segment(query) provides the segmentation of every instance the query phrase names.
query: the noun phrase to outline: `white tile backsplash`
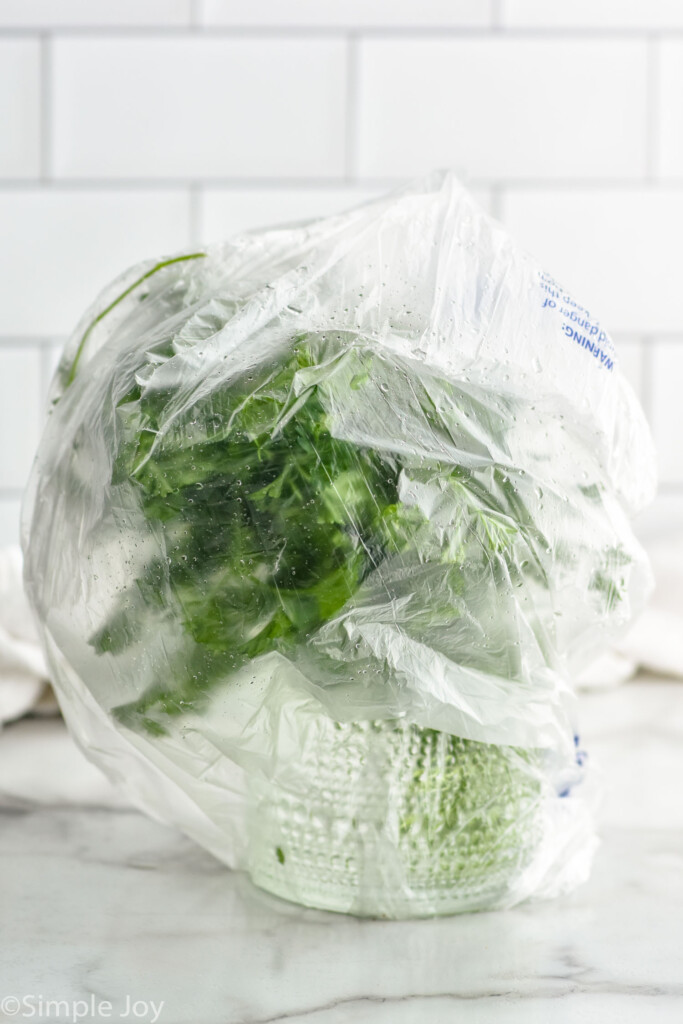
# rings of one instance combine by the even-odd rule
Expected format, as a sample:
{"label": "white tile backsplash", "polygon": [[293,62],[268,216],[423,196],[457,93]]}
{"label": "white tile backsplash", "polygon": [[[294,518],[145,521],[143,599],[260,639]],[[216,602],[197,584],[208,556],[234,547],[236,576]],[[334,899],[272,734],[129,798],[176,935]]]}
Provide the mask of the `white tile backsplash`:
{"label": "white tile backsplash", "polygon": [[207,242],[223,241],[242,231],[335,214],[369,199],[383,190],[352,187],[330,189],[320,187],[316,188],[264,189],[207,189],[200,200],[201,219],[200,240]]}
{"label": "white tile backsplash", "polygon": [[109,27],[132,26],[180,26],[190,24],[193,0],[3,0],[0,4],[0,27],[27,27],[40,28],[60,26],[86,26]]}
{"label": "white tile backsplash", "polygon": [[41,348],[41,401],[44,408],[48,408],[48,396],[51,383],[58,366],[64,347],[64,343],[65,339],[56,339]]}
{"label": "white tile backsplash", "polygon": [[363,98],[359,111],[357,171],[362,175],[418,174],[431,167],[450,165],[475,178],[491,179],[528,178],[633,178],[643,174],[646,164],[646,44],[639,40],[608,40],[513,38],[366,38],[359,46],[359,91]]}
{"label": "white tile backsplash", "polygon": [[646,402],[646,383],[644,379],[644,346],[642,340],[616,337],[614,340],[617,352],[619,369],[632,386],[641,403]]}
{"label": "white tile backsplash", "polygon": [[54,168],[57,175],[69,178],[166,178],[341,176],[344,170],[346,71],[346,43],[343,39],[311,38],[218,38],[191,36],[183,38],[60,38],[54,44]]}
{"label": "white tile backsplash", "polygon": [[[0,428],[0,540],[16,533],[19,494],[41,422],[41,405],[62,341],[101,287],[135,261],[260,226],[333,213],[436,166],[453,165],[475,189],[477,198],[583,302],[589,302],[616,337],[622,369],[653,418],[665,489],[645,527],[683,512],[683,475],[679,452],[683,338],[679,241],[683,233],[683,2],[666,0],[345,0],[0,0],[0,390]],[[26,427],[18,446],[7,443],[18,417]],[[19,401],[17,382],[30,380],[26,400]]]}
{"label": "white tile backsplash", "polygon": [[31,348],[27,349],[2,346],[0,350],[0,497],[6,489],[18,489],[24,486],[39,437],[42,419],[40,382],[41,378],[40,351]]}
{"label": "white tile backsplash", "polygon": [[[371,187],[350,186],[332,188],[324,186],[288,188],[206,188],[199,201],[200,217],[199,240],[207,243],[226,240],[239,232],[336,214],[384,194],[392,186],[386,185]],[[490,210],[491,203],[489,191],[484,188],[473,188],[472,194],[484,209]]]}
{"label": "white tile backsplash", "polygon": [[679,338],[677,341],[657,340],[653,343],[652,364],[652,405],[651,422],[658,453],[660,478],[663,483],[683,485],[683,403],[681,399],[681,384],[683,380],[683,345]]}
{"label": "white tile backsplash", "polygon": [[38,176],[40,168],[40,42],[32,39],[0,39],[0,178],[29,178]]}
{"label": "white tile backsplash", "polygon": [[21,499],[17,498],[4,498],[0,496],[0,547],[19,543]]}
{"label": "white tile backsplash", "polygon": [[683,331],[683,303],[681,299],[681,238],[683,234],[683,188],[628,188],[614,187],[608,190],[592,188],[509,188],[503,198],[502,219],[516,239],[536,256],[546,270],[598,316],[610,331],[637,333]]}
{"label": "white tile backsplash", "polygon": [[101,289],[133,263],[182,248],[189,243],[189,202],[183,191],[74,190],[49,188],[0,192],[0,223],[5,237],[13,239],[11,245],[0,245],[0,336],[31,335],[49,336],[68,333]]}
{"label": "white tile backsplash", "polygon": [[678,0],[551,0],[501,0],[503,25],[514,27],[555,28],[609,28],[621,30],[626,29],[664,29],[683,26],[683,4]]}
{"label": "white tile backsplash", "polygon": [[492,0],[421,0],[420,4],[412,0],[290,0],[285,3],[280,0],[204,0],[200,0],[200,18],[203,24],[227,26],[309,26],[357,28],[407,26],[413,28],[423,26],[473,27],[490,25]]}
{"label": "white tile backsplash", "polygon": [[658,494],[654,502],[640,513],[634,521],[634,526],[638,537],[645,543],[656,541],[661,542],[666,536],[672,536],[679,540],[683,529],[683,488],[676,491],[667,490]]}
{"label": "white tile backsplash", "polygon": [[[683,38],[665,41],[659,45],[658,56],[659,61],[656,85],[657,117],[657,151],[655,155],[655,164],[660,176],[683,178]],[[683,2],[679,6],[683,14]]]}

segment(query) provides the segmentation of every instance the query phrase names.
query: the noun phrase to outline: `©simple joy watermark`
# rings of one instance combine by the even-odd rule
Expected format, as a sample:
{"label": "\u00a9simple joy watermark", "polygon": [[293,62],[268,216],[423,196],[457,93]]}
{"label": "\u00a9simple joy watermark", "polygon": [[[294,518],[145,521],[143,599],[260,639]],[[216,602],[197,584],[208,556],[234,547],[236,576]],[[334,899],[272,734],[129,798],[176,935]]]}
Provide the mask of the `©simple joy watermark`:
{"label": "\u00a9simple joy watermark", "polygon": [[114,1020],[152,1024],[159,1022],[164,1006],[164,1001],[137,999],[127,994],[120,1006],[91,994],[88,998],[68,999],[48,998],[39,994],[26,994],[21,996],[7,995],[0,999],[0,1013],[7,1019],[43,1021],[52,1019],[69,1024],[79,1024],[84,1021]]}

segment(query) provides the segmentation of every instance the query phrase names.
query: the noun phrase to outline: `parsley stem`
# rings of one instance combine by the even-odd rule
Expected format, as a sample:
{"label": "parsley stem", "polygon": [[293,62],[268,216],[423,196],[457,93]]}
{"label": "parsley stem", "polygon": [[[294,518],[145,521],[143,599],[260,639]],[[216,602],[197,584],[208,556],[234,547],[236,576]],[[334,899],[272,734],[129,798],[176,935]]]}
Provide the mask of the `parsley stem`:
{"label": "parsley stem", "polygon": [[89,325],[80,341],[75,357],[70,370],[67,382],[67,387],[71,385],[76,375],[78,364],[88,338],[95,327],[100,322],[122,301],[142,283],[160,270],[177,263],[194,259],[205,257],[207,253],[199,252],[178,256],[158,263],[136,280],[120,295],[109,304]]}

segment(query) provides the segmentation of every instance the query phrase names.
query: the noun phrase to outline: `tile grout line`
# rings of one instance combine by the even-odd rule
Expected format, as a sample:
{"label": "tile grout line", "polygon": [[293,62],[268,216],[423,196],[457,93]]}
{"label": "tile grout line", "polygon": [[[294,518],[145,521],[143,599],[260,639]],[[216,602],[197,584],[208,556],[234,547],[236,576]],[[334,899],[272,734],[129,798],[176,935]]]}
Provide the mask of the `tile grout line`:
{"label": "tile grout line", "polygon": [[498,15],[496,0],[492,1],[488,24],[458,25],[443,23],[389,25],[377,23],[360,26],[342,22],[327,25],[299,24],[265,24],[226,25],[205,23],[202,19],[196,23],[191,9],[190,22],[182,25],[119,25],[51,24],[47,22],[42,26],[0,26],[0,38],[35,37],[36,33],[41,31],[60,36],[105,38],[110,39],[153,36],[174,38],[185,36],[192,39],[203,38],[257,38],[272,36],[286,39],[297,36],[314,38],[345,35],[352,31],[375,38],[483,38],[504,36],[511,39],[527,38],[551,41],[626,40],[683,36],[683,25],[649,27],[645,26],[518,26],[497,23]]}
{"label": "tile grout line", "polygon": [[[617,339],[617,344],[623,341],[628,343],[641,342],[645,345],[648,338],[653,338],[666,341],[670,343],[683,344],[683,333],[679,330],[659,330],[653,331],[645,329],[643,330],[633,330],[617,328],[608,330],[611,336]],[[655,342],[649,342],[651,345]]]}
{"label": "tile grout line", "polygon": [[0,349],[11,349],[15,348],[24,350],[29,349],[34,349],[41,350],[45,348],[49,348],[55,341],[59,342],[61,340],[52,336],[34,335],[19,335],[0,335]]}
{"label": "tile grout line", "polygon": [[39,382],[40,396],[40,406],[42,417],[46,416],[48,405],[48,394],[53,375],[51,363],[54,351],[57,347],[53,342],[52,344],[41,346],[40,350],[40,378]]}
{"label": "tile grout line", "polygon": [[52,113],[53,79],[52,66],[52,48],[50,34],[42,31],[39,38],[40,54],[40,181],[43,185],[51,180],[53,163],[52,154],[53,120]]}
{"label": "tile grout line", "polygon": [[646,146],[645,161],[645,174],[647,182],[652,182],[656,180],[659,170],[659,155],[660,133],[659,129],[660,63],[660,51],[659,40],[652,35],[648,37],[646,45],[646,69],[647,79],[646,83],[645,126],[645,142]]}
{"label": "tile grout line", "polygon": [[653,359],[656,342],[651,336],[646,335],[642,337],[641,346],[640,368],[642,381],[641,392],[641,402],[646,419],[652,430],[654,429],[653,421],[654,403],[654,374]]}
{"label": "tile grout line", "polygon": [[497,183],[489,187],[489,200],[490,214],[493,219],[500,222],[503,222],[504,204],[504,190],[505,186],[501,183]]}
{"label": "tile grout line", "polygon": [[196,29],[202,27],[203,19],[203,9],[202,0],[190,0],[190,17],[189,21],[190,27]]}
{"label": "tile grout line", "polygon": [[[205,187],[259,190],[287,188],[308,188],[333,189],[350,184],[345,175],[314,176],[300,175],[265,177],[232,176],[228,174],[197,179],[186,175],[175,177],[84,177],[73,176],[53,177],[43,182],[28,178],[0,178],[0,192],[37,191],[46,186],[55,191],[102,190],[182,190],[199,181]],[[568,191],[614,191],[640,188],[650,193],[683,191],[683,175],[647,180],[641,174],[621,178],[549,177],[540,178],[514,177],[509,178],[476,176],[468,178],[466,184],[469,189],[501,187],[507,190]],[[393,176],[385,175],[370,176],[354,175],[353,184],[359,186],[391,188],[411,180],[415,176],[407,173]]]}
{"label": "tile grout line", "polygon": [[190,183],[188,190],[188,201],[189,245],[194,248],[201,243],[201,208],[202,186],[200,181],[195,181]]}
{"label": "tile grout line", "polygon": [[358,40],[356,33],[348,33],[346,41],[346,63],[345,126],[344,181],[350,183],[355,181],[357,162],[357,146],[359,85],[358,76],[359,61]]}

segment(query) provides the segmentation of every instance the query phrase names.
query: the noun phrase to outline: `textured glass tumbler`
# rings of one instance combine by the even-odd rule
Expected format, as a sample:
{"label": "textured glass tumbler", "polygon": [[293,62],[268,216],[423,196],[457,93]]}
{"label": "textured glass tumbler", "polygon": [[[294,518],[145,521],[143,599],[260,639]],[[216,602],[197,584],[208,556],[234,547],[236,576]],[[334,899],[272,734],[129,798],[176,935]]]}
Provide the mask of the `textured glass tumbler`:
{"label": "textured glass tumbler", "polygon": [[529,862],[540,840],[541,785],[534,752],[472,741],[393,721],[338,724],[325,718],[308,737],[305,748],[277,781],[251,778],[249,797],[249,871],[254,884],[283,898],[309,906],[363,916],[414,917],[480,909],[503,902],[510,887]]}

